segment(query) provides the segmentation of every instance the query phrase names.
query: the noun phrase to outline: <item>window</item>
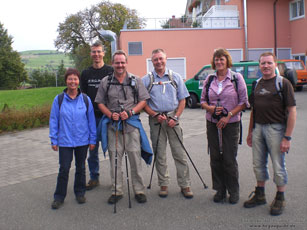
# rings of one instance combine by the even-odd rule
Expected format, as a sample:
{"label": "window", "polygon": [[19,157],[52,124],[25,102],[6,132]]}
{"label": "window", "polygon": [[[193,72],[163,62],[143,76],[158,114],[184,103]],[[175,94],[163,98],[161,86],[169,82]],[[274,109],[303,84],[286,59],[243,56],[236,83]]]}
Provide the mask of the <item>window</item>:
{"label": "window", "polygon": [[210,68],[207,68],[203,69],[197,76],[199,81],[200,80],[205,80],[207,76],[215,73],[215,69],[214,71],[210,66]]}
{"label": "window", "polygon": [[142,42],[128,42],[128,55],[141,55],[143,54],[142,49]]}
{"label": "window", "polygon": [[216,0],[216,5],[221,5],[221,0]]}
{"label": "window", "polygon": [[251,78],[257,79],[263,76],[262,75],[262,74],[260,70],[259,66],[248,66],[248,77],[246,77],[250,79]]}
{"label": "window", "polygon": [[[186,79],[186,59],[184,58],[178,57],[176,58],[167,58],[167,62],[166,67],[169,69],[173,70],[174,72],[179,73],[182,78],[182,79]],[[146,58],[147,66],[147,72],[153,71],[154,69],[152,62],[150,58],[148,58],[147,60]]]}
{"label": "window", "polygon": [[232,62],[241,62],[239,61],[243,60],[243,50],[241,49],[227,49],[227,50],[230,54],[232,58]]}
{"label": "window", "polygon": [[244,67],[242,66],[235,66],[231,67],[231,71],[232,70],[235,72],[240,73],[243,77],[244,75]]}
{"label": "window", "polygon": [[215,73],[215,69],[214,71],[211,67],[207,68],[204,68],[199,74],[195,76],[195,80],[199,80],[199,84],[198,89],[202,90],[203,88],[203,84],[205,80],[207,77],[208,76]]}
{"label": "window", "polygon": [[302,60],[306,66],[306,56],[304,55],[293,55],[293,59],[300,60]]}
{"label": "window", "polygon": [[258,61],[261,54],[265,52],[273,52],[273,49],[260,48],[258,49],[249,49],[248,52],[248,56],[249,58],[247,59],[251,60]]}
{"label": "window", "polygon": [[297,61],[291,61],[293,62],[288,61],[290,62],[285,62],[285,64],[288,69],[303,70],[304,70],[304,68],[301,62]]}
{"label": "window", "polygon": [[278,48],[277,51],[277,58],[280,59],[291,59],[291,49],[289,48]]}
{"label": "window", "polygon": [[293,20],[304,17],[305,12],[304,11],[304,0],[293,0],[295,1],[291,1],[290,4],[289,8],[290,10],[290,20]]}

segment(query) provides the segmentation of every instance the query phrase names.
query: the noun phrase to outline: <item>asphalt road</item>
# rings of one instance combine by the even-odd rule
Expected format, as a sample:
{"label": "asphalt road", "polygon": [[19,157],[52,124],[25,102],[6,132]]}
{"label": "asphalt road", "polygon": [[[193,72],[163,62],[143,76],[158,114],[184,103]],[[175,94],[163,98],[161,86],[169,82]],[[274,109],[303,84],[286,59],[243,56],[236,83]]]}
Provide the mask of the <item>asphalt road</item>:
{"label": "asphalt road", "polygon": [[[37,129],[33,130],[0,135],[0,230],[19,229],[25,230],[48,229],[94,229],[115,230],[119,229],[134,230],[142,229],[151,230],[163,230],[172,229],[176,230],[205,229],[213,230],[218,229],[302,229],[307,229],[307,179],[307,156],[306,152],[307,128],[306,118],[307,114],[307,87],[302,92],[296,92],[297,106],[297,121],[290,152],[286,158],[289,177],[289,182],[286,193],[287,206],[283,215],[275,217],[269,215],[269,206],[275,195],[275,187],[271,179],[267,184],[266,193],[268,204],[251,209],[243,209],[243,203],[254,189],[255,185],[255,180],[252,168],[251,150],[245,143],[250,112],[246,111],[243,116],[243,122],[244,130],[243,145],[239,147],[238,158],[240,178],[240,201],[237,205],[223,204],[216,204],[211,200],[215,192],[211,188],[211,177],[207,147],[204,111],[200,109],[186,109],[180,121],[183,127],[184,137],[184,143],[203,179],[209,188],[205,190],[198,176],[190,163],[190,171],[194,198],[190,200],[185,199],[181,194],[175,178],[176,174],[173,161],[169,149],[168,156],[171,178],[168,197],[163,199],[157,195],[159,190],[155,173],[151,190],[147,191],[148,202],[144,204],[138,204],[132,196],[132,208],[128,209],[128,197],[126,193],[117,206],[117,213],[113,214],[113,206],[107,204],[107,200],[110,195],[110,186],[109,163],[101,153],[101,185],[96,189],[86,193],[87,203],[80,205],[75,201],[73,190],[74,169],[71,170],[67,196],[63,207],[58,210],[50,209],[56,182],[58,167],[58,153],[51,150],[48,137],[48,128]],[[150,176],[151,168],[143,164],[144,178],[147,186]],[[142,115],[142,122],[148,134],[148,122],[146,116]]]}

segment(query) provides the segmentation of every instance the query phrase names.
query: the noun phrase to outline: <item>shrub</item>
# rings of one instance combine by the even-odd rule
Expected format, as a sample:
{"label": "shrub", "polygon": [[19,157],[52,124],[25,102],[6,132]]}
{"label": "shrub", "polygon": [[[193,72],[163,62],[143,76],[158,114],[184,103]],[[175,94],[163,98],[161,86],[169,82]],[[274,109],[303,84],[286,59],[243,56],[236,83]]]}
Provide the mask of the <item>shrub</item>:
{"label": "shrub", "polygon": [[0,133],[7,131],[22,130],[24,129],[40,127],[45,126],[49,124],[49,119],[51,107],[51,105],[43,105],[45,106],[34,107],[26,109],[19,110],[6,107],[1,113],[0,111]]}

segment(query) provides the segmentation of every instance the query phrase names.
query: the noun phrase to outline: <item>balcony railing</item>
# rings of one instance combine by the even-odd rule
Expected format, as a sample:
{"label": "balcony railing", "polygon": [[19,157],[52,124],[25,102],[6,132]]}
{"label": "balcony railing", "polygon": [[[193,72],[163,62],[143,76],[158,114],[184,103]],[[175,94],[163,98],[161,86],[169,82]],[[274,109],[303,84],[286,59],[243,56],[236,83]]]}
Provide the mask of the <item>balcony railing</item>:
{"label": "balcony railing", "polygon": [[172,17],[174,18],[144,18],[144,19],[146,26],[142,29],[153,30],[169,29],[192,28],[215,29],[220,29],[239,28],[240,24],[239,17],[196,17],[198,18],[186,17],[176,18]]}
{"label": "balcony railing", "polygon": [[240,24],[239,19],[239,17],[204,17],[200,18],[197,18],[198,23],[201,25],[201,28],[212,29],[222,29],[235,28],[239,28]]}

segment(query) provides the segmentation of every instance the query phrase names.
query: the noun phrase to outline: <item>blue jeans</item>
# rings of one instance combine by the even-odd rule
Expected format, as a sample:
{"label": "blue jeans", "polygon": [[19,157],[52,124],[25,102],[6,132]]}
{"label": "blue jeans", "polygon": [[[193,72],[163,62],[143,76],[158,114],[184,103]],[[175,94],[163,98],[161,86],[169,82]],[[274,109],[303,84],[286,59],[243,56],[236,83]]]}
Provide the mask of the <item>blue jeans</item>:
{"label": "blue jeans", "polygon": [[[94,150],[90,150],[89,152],[89,156],[87,160],[88,161],[88,165],[90,174],[90,179],[93,180],[98,180],[99,178],[99,157],[98,153],[99,145],[99,141],[97,140]],[[101,117],[95,117],[96,121],[96,128],[97,128],[101,119]]]}
{"label": "blue jeans", "polygon": [[253,164],[255,174],[257,181],[265,181],[269,179],[268,162],[268,155],[270,155],[272,163],[274,174],[274,181],[277,186],[283,186],[287,184],[288,179],[286,167],[285,162],[285,153],[280,152],[280,145],[285,132],[285,124],[260,124],[256,123],[252,135]]}
{"label": "blue jeans", "polygon": [[73,147],[59,147],[59,162],[60,166],[57,181],[56,189],[54,195],[54,199],[60,201],[64,201],[67,193],[67,187],[69,175],[71,164],[73,157],[73,152],[75,156],[75,164],[76,168],[75,173],[74,190],[75,196],[84,196],[85,192],[86,177],[85,174],[85,162],[87,154],[88,145],[85,146]]}

